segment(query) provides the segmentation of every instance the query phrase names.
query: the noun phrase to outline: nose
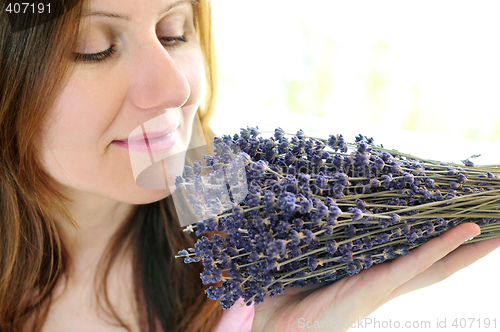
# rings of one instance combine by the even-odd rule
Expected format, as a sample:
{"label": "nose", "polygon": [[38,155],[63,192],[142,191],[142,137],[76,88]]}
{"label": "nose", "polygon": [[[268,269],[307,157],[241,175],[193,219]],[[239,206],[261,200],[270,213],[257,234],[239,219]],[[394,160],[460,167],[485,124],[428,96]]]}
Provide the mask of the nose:
{"label": "nose", "polygon": [[136,107],[141,109],[156,110],[163,110],[169,108],[177,108],[183,106],[189,98],[190,94],[190,88],[189,83],[186,77],[160,42],[158,40],[154,41],[143,42],[135,51],[130,64],[131,84],[130,92],[132,100]]}

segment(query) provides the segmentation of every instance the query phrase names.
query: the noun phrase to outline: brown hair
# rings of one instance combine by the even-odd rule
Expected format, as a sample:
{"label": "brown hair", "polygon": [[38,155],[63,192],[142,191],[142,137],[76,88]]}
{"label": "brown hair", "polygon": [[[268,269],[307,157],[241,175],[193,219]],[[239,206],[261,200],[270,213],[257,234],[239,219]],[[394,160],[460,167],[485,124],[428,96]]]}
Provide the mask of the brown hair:
{"label": "brown hair", "polygon": [[[61,215],[75,226],[75,222],[66,208],[67,198],[57,190],[38,159],[33,141],[40,126],[64,84],[71,74],[70,50],[75,49],[82,8],[88,2],[80,0],[77,5],[56,19],[12,34],[5,9],[0,14],[0,240],[0,332],[20,331],[30,325],[32,331],[40,331],[48,313],[55,284],[60,278],[67,277],[69,258],[52,216]],[[220,319],[222,310],[218,302],[207,299],[199,275],[202,270],[201,264],[184,264],[182,260],[173,258],[178,250],[193,246],[196,237],[183,233],[177,220],[171,196],[157,202],[137,206],[136,211],[113,236],[99,264],[102,277],[97,296],[104,299],[109,310],[120,326],[127,327],[113,309],[105,287],[110,269],[121,251],[129,245],[133,254],[133,286],[141,330],[155,331],[155,318],[159,319],[164,331],[210,331]],[[195,25],[205,58],[207,78],[207,96],[198,112],[208,143],[213,135],[208,125],[215,103],[215,61],[211,25],[211,10],[209,0],[198,0],[195,9]],[[24,24],[33,23],[27,18]]]}

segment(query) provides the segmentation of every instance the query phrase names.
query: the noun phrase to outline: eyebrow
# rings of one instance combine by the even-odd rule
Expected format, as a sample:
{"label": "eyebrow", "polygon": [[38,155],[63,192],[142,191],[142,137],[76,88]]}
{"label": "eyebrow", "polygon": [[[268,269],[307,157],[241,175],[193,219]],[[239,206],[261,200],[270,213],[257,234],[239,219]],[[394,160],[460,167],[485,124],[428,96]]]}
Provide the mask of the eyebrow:
{"label": "eyebrow", "polygon": [[[99,11],[92,11],[87,13],[86,13],[82,16],[86,17],[91,16],[99,16],[113,18],[122,19],[127,21],[131,21],[132,17],[128,15],[125,15],[107,12]],[[182,4],[187,3],[191,3],[192,5],[196,5],[199,3],[195,0],[180,0],[170,5],[161,11],[158,16],[159,17],[171,10],[173,8]]]}

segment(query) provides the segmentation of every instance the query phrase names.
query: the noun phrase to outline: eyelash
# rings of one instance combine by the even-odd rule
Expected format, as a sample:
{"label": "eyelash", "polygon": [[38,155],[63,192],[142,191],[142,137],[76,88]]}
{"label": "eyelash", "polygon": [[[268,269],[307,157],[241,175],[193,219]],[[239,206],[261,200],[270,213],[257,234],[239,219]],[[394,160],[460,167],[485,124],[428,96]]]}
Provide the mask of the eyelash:
{"label": "eyelash", "polygon": [[[73,53],[74,58],[76,61],[91,62],[99,62],[104,60],[112,56],[116,51],[114,48],[115,45],[111,45],[110,49],[97,53],[90,54],[82,53]],[[166,46],[171,47],[176,47],[180,42],[184,43],[189,42],[184,35],[176,37],[160,37],[160,39],[169,42],[174,42]]]}
{"label": "eyelash", "polygon": [[116,45],[112,45],[110,48],[102,52],[90,54],[82,53],[73,53],[76,61],[91,62],[98,62],[103,60],[113,55],[116,51],[113,47]]}

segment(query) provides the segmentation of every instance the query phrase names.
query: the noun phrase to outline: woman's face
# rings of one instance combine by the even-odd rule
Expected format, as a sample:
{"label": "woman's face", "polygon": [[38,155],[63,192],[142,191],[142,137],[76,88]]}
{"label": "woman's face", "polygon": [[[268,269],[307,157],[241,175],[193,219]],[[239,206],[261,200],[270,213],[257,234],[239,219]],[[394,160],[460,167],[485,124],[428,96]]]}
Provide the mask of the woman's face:
{"label": "woman's face", "polygon": [[[196,38],[193,20],[193,5],[191,1],[165,0],[90,0],[90,12],[82,20],[78,49],[74,50],[77,64],[76,69],[59,96],[43,127],[39,148],[43,165],[50,175],[67,189],[74,189],[127,203],[142,204],[162,199],[170,194],[170,189],[143,189],[136,184],[132,170],[129,149],[136,143],[127,140],[132,131],[146,122],[163,114],[162,119],[152,130],[159,136],[172,132],[167,136],[159,138],[155,148],[161,152],[184,152],[190,140],[193,120],[205,89],[205,75],[203,54]],[[165,172],[172,171],[171,166],[165,164]]]}

